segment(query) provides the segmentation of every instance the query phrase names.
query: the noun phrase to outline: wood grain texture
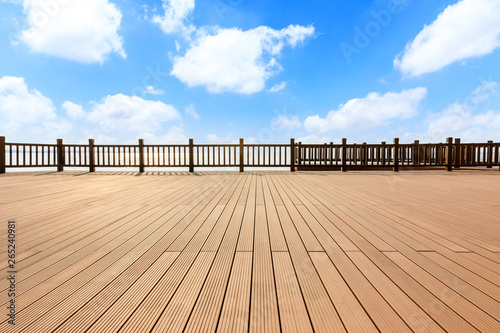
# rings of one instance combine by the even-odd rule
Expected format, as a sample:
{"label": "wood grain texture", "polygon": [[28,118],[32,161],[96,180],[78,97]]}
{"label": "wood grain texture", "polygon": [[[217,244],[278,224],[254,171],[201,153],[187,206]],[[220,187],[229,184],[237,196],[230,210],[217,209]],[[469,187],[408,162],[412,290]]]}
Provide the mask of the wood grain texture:
{"label": "wood grain texture", "polygon": [[[394,173],[390,171],[322,172],[257,171],[233,172],[144,172],[84,172],[80,171],[7,173],[0,175],[0,216],[3,221],[16,220],[17,262],[16,326],[9,325],[4,317],[0,322],[0,332],[400,332],[500,332],[500,177],[497,169],[471,170],[463,167],[451,173],[441,170]],[[9,302],[6,260],[0,268],[0,305],[4,310]],[[7,227],[0,230],[0,256],[7,257]],[[325,159],[326,149],[318,158]]]}

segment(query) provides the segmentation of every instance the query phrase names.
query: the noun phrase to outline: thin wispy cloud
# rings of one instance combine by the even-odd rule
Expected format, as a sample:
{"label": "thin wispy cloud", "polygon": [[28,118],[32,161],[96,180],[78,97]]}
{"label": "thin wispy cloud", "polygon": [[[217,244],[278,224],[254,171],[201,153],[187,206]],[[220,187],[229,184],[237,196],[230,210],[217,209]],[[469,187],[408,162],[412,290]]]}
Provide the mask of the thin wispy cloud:
{"label": "thin wispy cloud", "polygon": [[185,113],[195,120],[199,120],[200,118],[199,114],[196,111],[194,105],[190,104],[185,109]]}
{"label": "thin wispy cloud", "polygon": [[268,88],[268,92],[274,93],[285,89],[287,84],[285,81],[282,81],[281,83],[273,85],[269,90]]}

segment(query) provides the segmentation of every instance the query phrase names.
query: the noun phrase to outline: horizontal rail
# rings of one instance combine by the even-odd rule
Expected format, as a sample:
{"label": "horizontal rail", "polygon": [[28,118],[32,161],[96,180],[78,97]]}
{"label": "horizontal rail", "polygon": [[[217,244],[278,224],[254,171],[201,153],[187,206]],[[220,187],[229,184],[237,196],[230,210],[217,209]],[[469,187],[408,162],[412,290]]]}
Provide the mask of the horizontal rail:
{"label": "horizontal rail", "polygon": [[143,172],[145,168],[164,167],[186,167],[192,172],[194,168],[215,167],[238,167],[243,172],[245,167],[255,167],[288,168],[292,171],[299,170],[331,170],[392,169],[397,172],[401,168],[444,167],[450,171],[454,168],[467,167],[487,167],[500,166],[500,144],[489,141],[485,143],[461,143],[460,138],[448,138],[446,143],[420,143],[417,139],[412,143],[399,144],[399,139],[394,139],[394,143],[366,144],[347,144],[347,140],[343,138],[342,143],[304,144],[291,139],[289,144],[245,144],[242,138],[238,144],[194,144],[191,138],[188,144],[179,144],[145,145],[141,138],[138,145],[95,145],[93,139],[89,139],[89,144],[64,144],[62,139],[58,139],[56,144],[20,143],[7,143],[4,137],[0,137],[0,174],[10,168],[55,167],[61,172],[66,167],[88,167],[92,173],[96,167],[131,167]]}

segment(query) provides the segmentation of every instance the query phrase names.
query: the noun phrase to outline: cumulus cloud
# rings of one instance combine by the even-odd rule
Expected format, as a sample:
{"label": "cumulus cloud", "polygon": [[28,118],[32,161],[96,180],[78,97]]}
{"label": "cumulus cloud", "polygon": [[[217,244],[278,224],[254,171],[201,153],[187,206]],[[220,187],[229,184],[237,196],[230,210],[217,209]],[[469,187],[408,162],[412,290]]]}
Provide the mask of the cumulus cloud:
{"label": "cumulus cloud", "polygon": [[65,101],[62,106],[69,118],[76,120],[77,119],[81,119],[86,117],[86,114],[81,105],[76,104],[69,101]]}
{"label": "cumulus cloud", "polygon": [[485,112],[473,113],[466,104],[454,103],[445,108],[441,113],[431,115],[428,120],[428,126],[426,132],[417,136],[424,142],[444,142],[447,137],[460,137],[463,142],[485,142],[488,140],[500,140],[500,112],[495,112],[491,110]]}
{"label": "cumulus cloud", "polygon": [[280,82],[282,83],[276,84],[269,89],[267,91],[272,93],[280,91],[286,88],[286,82],[284,81]]}
{"label": "cumulus cloud", "polygon": [[190,104],[185,109],[185,113],[191,117],[196,120],[199,120],[200,117],[196,111],[194,105]]}
{"label": "cumulus cloud", "polygon": [[462,0],[446,8],[431,25],[426,25],[413,40],[407,44],[404,51],[394,59],[394,66],[400,70],[407,76],[411,77],[434,72],[452,63],[466,59],[485,55],[490,53],[500,46],[500,2],[496,0]]}
{"label": "cumulus cloud", "polygon": [[23,77],[15,77],[5,76],[0,79],[0,133],[7,136],[12,140],[53,142],[57,138],[64,137],[66,141],[77,142],[86,142],[88,138],[93,138],[100,143],[110,143],[123,142],[139,133],[153,142],[187,142],[181,126],[172,126],[164,131],[165,126],[168,122],[181,120],[181,116],[175,107],[159,101],[145,100],[139,97],[120,94],[107,96],[98,102],[94,101],[87,103],[86,107],[66,100],[61,106],[62,114],[58,115],[52,100],[35,89],[29,90]]}
{"label": "cumulus cloud", "polygon": [[488,140],[500,140],[500,111],[495,112],[491,110],[487,111],[481,110],[480,103],[487,101],[498,92],[498,84],[493,81],[485,81],[471,93],[464,103],[456,102],[448,106],[439,113],[430,114],[426,120],[427,126],[426,132],[412,135],[424,142],[444,142],[447,137],[460,137],[463,142],[485,142]]}
{"label": "cumulus cloud", "polygon": [[17,77],[5,76],[0,79],[0,111],[4,119],[18,123],[33,124],[56,119],[55,108],[52,101],[48,98],[44,96],[36,89],[29,90],[23,77]]}
{"label": "cumulus cloud", "polygon": [[11,135],[26,140],[31,139],[32,135],[37,134],[37,138],[54,138],[70,131],[72,127],[70,123],[64,120],[59,118],[55,112],[55,107],[51,99],[45,96],[36,89],[29,90],[24,78],[18,77],[5,76],[0,79],[0,130],[6,135]]}
{"label": "cumulus cloud", "polygon": [[70,1],[64,0],[51,1],[37,0],[24,0],[22,2],[28,25],[27,29],[21,32],[20,40],[26,44],[32,51],[85,63],[103,63],[111,53],[115,53],[126,59],[126,54],[123,48],[123,39],[118,33],[120,26],[122,15],[116,5],[106,0],[74,0]]}
{"label": "cumulus cloud", "polygon": [[272,122],[271,122],[273,126],[283,129],[288,130],[293,130],[294,128],[298,128],[302,126],[302,124],[298,118],[297,116],[289,117],[285,115],[280,115],[280,116],[273,118]]}
{"label": "cumulus cloud", "polygon": [[[56,138],[60,138],[68,134],[73,128],[73,124],[65,118],[59,118],[52,121],[46,121],[38,125],[36,125],[30,128],[30,135],[34,135],[36,139],[34,140],[39,140],[36,138],[47,138],[47,141],[52,141],[56,139]],[[23,139],[27,139],[24,136]]]}
{"label": "cumulus cloud", "polygon": [[194,29],[192,25],[188,24],[187,19],[195,7],[195,0],[162,0],[162,7],[164,11],[164,15],[154,15],[151,21],[159,25],[163,32],[170,34],[176,32],[188,32]]}
{"label": "cumulus cloud", "polygon": [[109,94],[101,103],[93,102],[93,109],[88,115],[87,119],[92,122],[103,124],[110,127],[108,130],[121,129],[133,131],[138,131],[153,132],[161,129],[161,123],[163,122],[182,119],[179,112],[172,106],[159,101],[149,101],[136,96],[129,96],[121,94],[110,96]]}
{"label": "cumulus cloud", "polygon": [[199,31],[198,36],[191,44],[185,55],[174,57],[173,61],[174,65],[171,74],[191,87],[198,86],[205,86],[208,91],[216,93],[227,92],[234,92],[246,94],[251,94],[264,90],[266,79],[283,70],[277,60],[284,46],[294,47],[298,44],[314,34],[314,30],[312,26],[307,27],[292,25],[281,30],[276,30],[263,26],[245,31],[235,28],[230,29],[214,28],[213,34],[203,30]]}
{"label": "cumulus cloud", "polygon": [[337,110],[331,110],[324,119],[317,115],[307,117],[304,123],[305,127],[309,132],[322,133],[336,129],[348,129],[354,131],[368,130],[388,124],[392,119],[403,119],[411,117],[417,114],[419,105],[422,99],[424,99],[427,93],[427,89],[422,87],[418,87],[413,89],[405,90],[399,93],[393,92],[389,92],[383,95],[373,92],[368,94],[366,97],[353,99],[344,104],[339,106]]}

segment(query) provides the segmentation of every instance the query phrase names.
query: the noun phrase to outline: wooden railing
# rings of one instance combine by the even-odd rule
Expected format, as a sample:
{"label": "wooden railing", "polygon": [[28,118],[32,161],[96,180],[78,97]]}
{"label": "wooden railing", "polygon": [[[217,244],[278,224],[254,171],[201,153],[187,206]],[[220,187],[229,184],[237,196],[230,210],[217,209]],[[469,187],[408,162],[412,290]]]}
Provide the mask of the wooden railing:
{"label": "wooden railing", "polygon": [[453,168],[468,167],[487,167],[500,166],[500,144],[489,141],[485,143],[461,143],[461,139],[448,138],[446,143],[421,143],[417,140],[410,144],[400,144],[397,137],[391,145],[384,142],[377,144],[347,144],[347,140],[343,139],[341,144],[303,144],[292,139],[289,144],[245,144],[242,138],[238,144],[195,144],[191,138],[188,144],[158,145],[145,145],[143,140],[139,139],[138,145],[96,145],[91,138],[88,144],[64,144],[62,139],[58,139],[56,144],[18,143],[7,143],[4,137],[0,137],[0,174],[10,168],[56,167],[59,172],[68,167],[86,167],[93,173],[96,167],[102,168],[111,167],[126,167],[139,168],[139,172],[144,172],[145,168],[166,167],[186,167],[191,172],[200,167],[237,167],[241,172],[246,167],[290,168],[291,171],[300,170],[350,170],[391,169],[395,171],[425,167],[444,167],[450,172]]}

